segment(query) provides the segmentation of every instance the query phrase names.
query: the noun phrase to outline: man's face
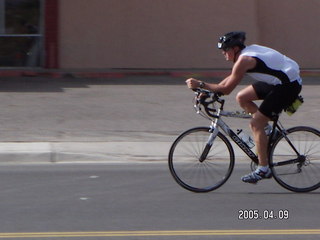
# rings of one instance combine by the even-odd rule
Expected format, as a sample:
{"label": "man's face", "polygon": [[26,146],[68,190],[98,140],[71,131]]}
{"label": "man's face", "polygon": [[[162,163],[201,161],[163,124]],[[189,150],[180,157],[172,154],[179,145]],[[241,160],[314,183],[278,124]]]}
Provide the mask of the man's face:
{"label": "man's face", "polygon": [[222,53],[227,61],[233,61],[235,56],[234,57],[235,52],[233,48],[229,48],[224,50],[223,49]]}

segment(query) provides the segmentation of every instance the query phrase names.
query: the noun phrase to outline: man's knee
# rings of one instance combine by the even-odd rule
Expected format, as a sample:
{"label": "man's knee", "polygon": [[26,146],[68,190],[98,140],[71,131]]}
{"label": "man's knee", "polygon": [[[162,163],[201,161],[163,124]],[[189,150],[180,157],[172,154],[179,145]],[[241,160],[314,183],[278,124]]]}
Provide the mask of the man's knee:
{"label": "man's knee", "polygon": [[240,92],[238,92],[236,96],[236,100],[239,104],[241,106],[247,101],[248,101],[245,95],[241,90]]}

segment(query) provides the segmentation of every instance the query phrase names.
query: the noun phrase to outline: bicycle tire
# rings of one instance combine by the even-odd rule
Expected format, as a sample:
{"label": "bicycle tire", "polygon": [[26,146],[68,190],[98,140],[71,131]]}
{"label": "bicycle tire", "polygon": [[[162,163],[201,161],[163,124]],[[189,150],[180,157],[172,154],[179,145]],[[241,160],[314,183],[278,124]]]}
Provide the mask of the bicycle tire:
{"label": "bicycle tire", "polygon": [[285,139],[285,138],[281,133],[275,140],[270,149],[269,162],[274,178],[282,187],[294,192],[309,192],[315,190],[320,187],[320,132],[316,129],[305,126],[298,126],[289,129],[286,131],[286,135],[299,153],[305,157],[305,161],[302,163],[293,163],[281,165],[285,160],[297,158],[297,155]]}
{"label": "bicycle tire", "polygon": [[230,176],[234,167],[234,152],[232,146],[227,138],[223,134],[219,132],[211,147],[205,160],[201,161],[200,159],[203,154],[206,145],[210,135],[210,127],[195,127],[184,132],[175,140],[170,149],[168,159],[169,168],[172,176],[181,187],[193,192],[207,192],[215,190],[224,184]]}

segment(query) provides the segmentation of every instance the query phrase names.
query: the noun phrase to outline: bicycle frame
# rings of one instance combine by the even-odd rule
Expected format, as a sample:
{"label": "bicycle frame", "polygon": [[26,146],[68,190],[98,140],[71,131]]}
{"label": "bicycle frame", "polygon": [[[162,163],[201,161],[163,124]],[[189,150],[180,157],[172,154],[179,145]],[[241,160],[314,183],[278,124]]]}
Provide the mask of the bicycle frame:
{"label": "bicycle frame", "polygon": [[[201,156],[200,161],[204,161],[220,129],[235,142],[238,147],[255,163],[258,165],[259,161],[258,157],[248,146],[221,118],[222,116],[227,117],[246,119],[250,119],[252,116],[248,114],[232,112],[223,110],[224,100],[222,100],[221,105],[216,114],[211,118],[210,132],[210,136],[208,140],[208,143]],[[269,137],[268,144],[269,149],[272,145],[272,141],[275,136],[275,129],[278,129],[279,133],[283,134],[285,139],[297,155],[297,158],[281,162],[276,165],[285,165],[299,162],[303,162],[304,160],[303,156],[301,156],[295,147],[284,133],[285,131],[283,127],[278,122],[279,117],[276,117],[273,121],[272,133]]]}
{"label": "bicycle frame", "polygon": [[[210,130],[211,133],[208,142],[209,146],[212,146],[213,142],[217,135],[219,131],[219,128],[237,144],[240,149],[242,149],[251,160],[257,164],[259,163],[258,157],[247,145],[242,139],[238,137],[238,136],[221,118],[222,115],[231,117],[235,117],[234,113],[232,112],[225,112],[220,109],[219,109],[217,114],[217,118],[211,123]],[[249,118],[246,116],[242,117],[237,117],[240,118]]]}

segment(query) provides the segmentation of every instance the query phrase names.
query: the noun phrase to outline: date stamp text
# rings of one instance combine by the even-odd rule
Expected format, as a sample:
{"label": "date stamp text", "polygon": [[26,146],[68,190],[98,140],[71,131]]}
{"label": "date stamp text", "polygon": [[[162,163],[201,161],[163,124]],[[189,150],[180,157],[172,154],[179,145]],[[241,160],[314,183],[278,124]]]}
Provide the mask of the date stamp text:
{"label": "date stamp text", "polygon": [[260,220],[258,219],[265,220],[276,220],[274,219],[283,220],[288,220],[289,218],[289,210],[283,209],[285,210],[279,209],[281,210],[261,210],[263,211],[256,209],[246,209],[242,210],[242,209],[238,211],[238,219],[241,220]]}

